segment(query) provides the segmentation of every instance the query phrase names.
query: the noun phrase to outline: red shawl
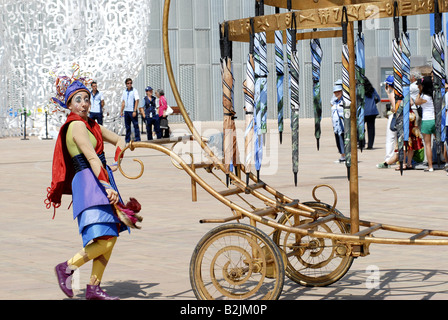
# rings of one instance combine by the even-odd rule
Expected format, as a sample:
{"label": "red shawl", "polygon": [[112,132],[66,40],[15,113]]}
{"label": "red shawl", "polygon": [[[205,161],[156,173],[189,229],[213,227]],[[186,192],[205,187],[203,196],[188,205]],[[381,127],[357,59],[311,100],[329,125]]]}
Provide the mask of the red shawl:
{"label": "red shawl", "polygon": [[52,169],[52,178],[51,187],[47,187],[47,199],[44,201],[48,210],[52,205],[56,210],[61,204],[61,199],[63,194],[72,194],[71,182],[75,174],[71,158],[66,146],[66,134],[69,123],[73,121],[83,121],[89,131],[93,134],[97,141],[97,144],[95,150],[97,154],[102,153],[104,148],[103,140],[100,126],[93,120],[88,117],[88,121],[73,113],[70,113],[66,121],[60,130],[55,146]]}

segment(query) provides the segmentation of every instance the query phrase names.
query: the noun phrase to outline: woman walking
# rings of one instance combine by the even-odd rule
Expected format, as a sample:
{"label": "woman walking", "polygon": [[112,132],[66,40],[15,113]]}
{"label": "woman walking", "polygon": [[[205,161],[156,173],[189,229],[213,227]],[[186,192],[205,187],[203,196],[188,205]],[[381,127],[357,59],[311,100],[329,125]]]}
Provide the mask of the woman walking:
{"label": "woman walking", "polygon": [[379,95],[375,89],[367,78],[364,79],[365,83],[364,85],[365,87],[365,97],[364,116],[367,127],[368,144],[367,149],[372,149],[374,144],[375,134],[375,122],[377,115],[378,117],[379,112],[376,105],[381,100]]}
{"label": "woman walking", "polygon": [[426,76],[418,81],[419,94],[415,100],[415,105],[421,107],[422,113],[422,118],[421,131],[425,145],[425,152],[428,164],[428,168],[424,171],[430,172],[434,171],[433,167],[432,158],[432,143],[431,145],[432,134],[435,134],[435,117],[433,99],[433,84],[432,80],[430,76]]}

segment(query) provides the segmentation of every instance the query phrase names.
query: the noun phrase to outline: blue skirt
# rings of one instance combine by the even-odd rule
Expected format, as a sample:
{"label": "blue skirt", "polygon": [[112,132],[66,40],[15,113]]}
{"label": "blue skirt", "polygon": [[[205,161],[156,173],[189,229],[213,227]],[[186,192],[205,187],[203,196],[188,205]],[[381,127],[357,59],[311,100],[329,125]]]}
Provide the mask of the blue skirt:
{"label": "blue skirt", "polygon": [[91,241],[96,238],[104,236],[113,236],[118,237],[119,233],[128,229],[127,226],[120,222],[108,200],[106,192],[89,167],[85,169],[77,172],[72,182],[73,208],[73,218],[78,220],[78,224],[79,232],[82,236],[83,245],[84,247]]}

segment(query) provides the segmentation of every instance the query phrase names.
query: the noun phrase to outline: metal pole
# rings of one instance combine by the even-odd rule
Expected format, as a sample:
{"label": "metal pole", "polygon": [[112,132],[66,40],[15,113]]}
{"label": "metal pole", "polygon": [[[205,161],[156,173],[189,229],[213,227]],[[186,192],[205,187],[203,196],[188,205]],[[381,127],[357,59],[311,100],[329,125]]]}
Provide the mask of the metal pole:
{"label": "metal pole", "polygon": [[352,234],[359,232],[359,203],[358,180],[358,163],[357,140],[357,123],[356,92],[355,63],[354,32],[354,23],[349,21],[347,29],[347,43],[349,50],[349,54],[350,58],[349,63],[350,90],[351,104],[350,108],[351,124],[351,155],[350,178],[350,207],[351,229]]}
{"label": "metal pole", "polygon": [[[351,231],[352,234],[359,232],[359,201],[358,178],[358,164],[357,141],[357,117],[356,94],[355,62],[354,26],[353,22],[348,22],[347,27],[347,44],[349,51],[349,70],[350,96],[351,103],[350,108],[350,125],[351,129],[350,133],[351,137],[351,155],[350,176],[349,187]],[[344,0],[344,4],[347,5],[351,4],[351,0]]]}

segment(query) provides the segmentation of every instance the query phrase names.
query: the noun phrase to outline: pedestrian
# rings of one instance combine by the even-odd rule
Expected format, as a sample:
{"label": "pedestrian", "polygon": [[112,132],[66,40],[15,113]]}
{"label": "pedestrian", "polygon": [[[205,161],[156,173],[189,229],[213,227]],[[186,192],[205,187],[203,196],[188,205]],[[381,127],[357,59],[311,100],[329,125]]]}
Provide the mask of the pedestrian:
{"label": "pedestrian", "polygon": [[69,85],[66,76],[64,81],[56,82],[58,94],[52,101],[70,111],[66,121],[60,130],[55,146],[53,161],[51,186],[47,190],[47,197],[45,201],[47,208],[53,206],[55,211],[61,204],[62,194],[72,194],[73,217],[77,219],[79,231],[82,237],[83,249],[69,259],[57,265],[55,271],[59,285],[64,294],[72,298],[74,294],[71,285],[71,278],[75,270],[91,260],[93,261],[90,281],[86,288],[85,296],[87,300],[117,300],[119,297],[111,297],[99,287],[105,270],[120,232],[127,230],[127,226],[117,217],[115,206],[121,201],[113,177],[113,173],[117,168],[117,163],[107,167],[104,151],[104,142],[108,142],[115,146],[115,162],[117,162],[121,151],[125,146],[125,142],[121,137],[98,124],[88,116],[90,107],[90,92],[87,88],[84,79],[72,79]]}
{"label": "pedestrian", "polygon": [[156,98],[153,94],[153,88],[149,86],[145,89],[146,95],[144,101],[144,106],[140,110],[143,118],[145,119],[147,131],[147,136],[148,140],[153,140],[153,127],[158,140],[162,137],[160,127],[160,121],[158,112],[156,106]]}
{"label": "pedestrian", "polygon": [[390,127],[395,127],[393,126],[396,110],[394,91],[394,75],[390,75],[386,78],[385,85],[385,90],[387,95],[390,102],[390,110],[387,111],[388,120],[386,128],[386,143],[385,147],[386,151],[384,162],[377,164],[377,168],[388,168],[398,160],[398,154],[394,151],[396,151],[397,137],[397,133],[395,129]]}
{"label": "pedestrian", "polygon": [[340,157],[338,161],[335,161],[341,163],[345,161],[344,135],[343,110],[343,106],[342,85],[336,80],[333,90],[333,97],[331,100],[331,105],[332,121],[336,144]]}
{"label": "pedestrian", "polygon": [[428,164],[428,168],[424,170],[427,172],[433,172],[432,153],[432,135],[436,133],[435,121],[435,117],[433,99],[433,84],[431,76],[426,76],[418,81],[419,90],[419,94],[415,100],[415,104],[421,109],[422,116],[421,129],[425,146],[425,152]]}
{"label": "pedestrian", "polygon": [[134,136],[134,141],[140,141],[140,131],[138,123],[138,116],[137,112],[139,103],[139,95],[137,89],[133,88],[133,83],[132,79],[128,78],[125,80],[126,88],[123,93],[122,98],[122,102],[120,116],[124,116],[125,126],[126,132],[125,139],[126,143],[129,143],[131,139],[131,122],[134,129],[135,138]]}
{"label": "pedestrian", "polygon": [[441,138],[443,145],[443,151],[445,162],[445,170],[448,171],[448,85],[448,84],[445,78],[445,92],[444,101],[445,105],[442,109],[442,124],[441,122],[442,129]]}
{"label": "pedestrian", "polygon": [[158,106],[158,113],[160,121],[160,129],[162,133],[162,138],[169,138],[170,134],[169,132],[168,117],[167,113],[168,105],[164,94],[164,90],[159,88],[156,92],[156,97],[157,95],[159,105]]}
{"label": "pedestrian", "polygon": [[410,83],[411,81],[410,87],[410,91],[411,105],[413,105],[413,102],[417,97],[419,93],[418,82],[418,80],[422,78],[421,74],[418,69],[419,68],[414,68],[411,70],[410,77]]}
{"label": "pedestrian", "polygon": [[105,101],[102,93],[98,91],[97,86],[97,82],[93,81],[91,84],[91,103],[90,118],[97,121],[98,124],[103,125],[103,116]]}
{"label": "pedestrian", "polygon": [[[342,86],[342,79],[339,79],[335,81],[333,86]],[[333,103],[336,99],[337,101],[337,99],[334,93],[333,94],[333,95],[330,101],[330,104],[333,105]]]}
{"label": "pedestrian", "polygon": [[367,128],[367,132],[368,140],[367,149],[372,149],[374,144],[375,134],[375,122],[377,115],[378,117],[379,112],[376,105],[381,101],[380,96],[372,85],[370,81],[365,77],[364,79],[365,97],[364,115],[365,121]]}
{"label": "pedestrian", "polygon": [[418,83],[417,85],[418,80],[422,78],[421,74],[418,68],[414,68],[411,70],[410,77],[410,82],[411,80],[410,89],[410,102],[411,108],[414,112],[416,119],[415,123],[420,129],[421,125],[421,118],[418,113],[417,111],[417,107],[414,102],[417,97],[419,93]]}

